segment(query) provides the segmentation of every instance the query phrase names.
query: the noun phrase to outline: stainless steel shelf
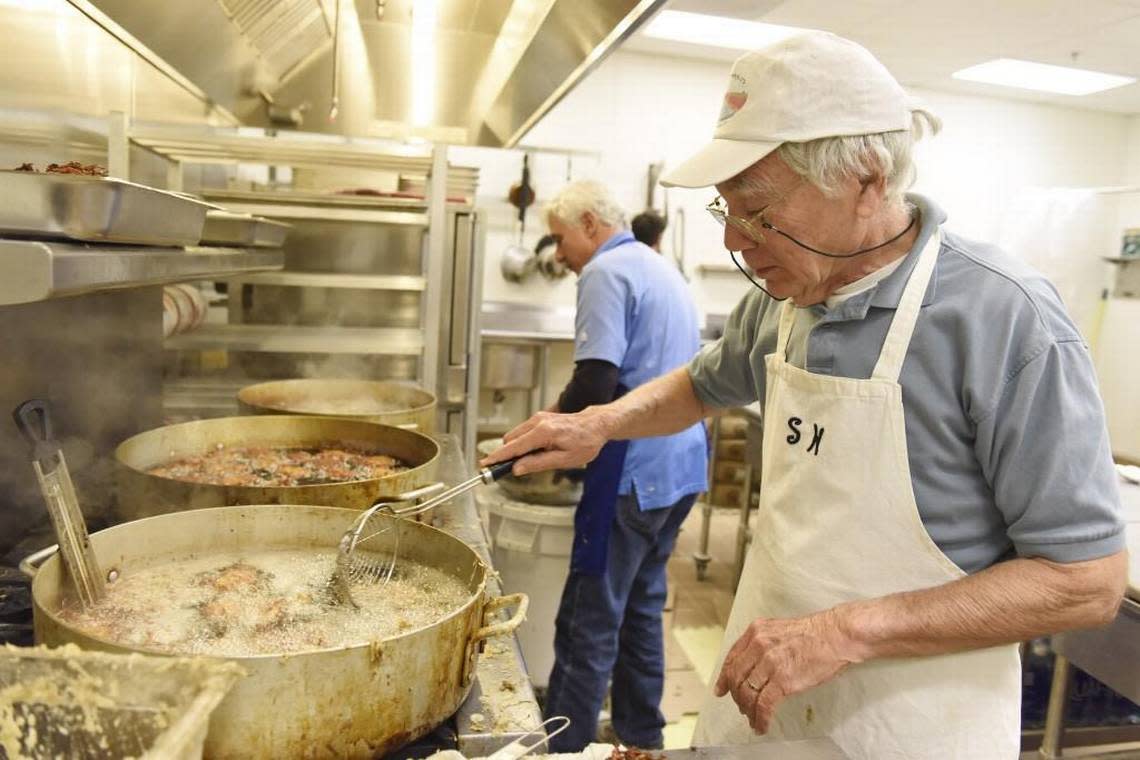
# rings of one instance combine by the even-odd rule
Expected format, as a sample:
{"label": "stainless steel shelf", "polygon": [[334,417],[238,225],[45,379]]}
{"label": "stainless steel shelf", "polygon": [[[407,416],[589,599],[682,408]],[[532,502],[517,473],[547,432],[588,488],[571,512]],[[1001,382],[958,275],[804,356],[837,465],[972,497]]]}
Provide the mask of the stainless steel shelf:
{"label": "stainless steel shelf", "polygon": [[429,222],[426,201],[422,199],[295,191],[260,192],[227,190],[206,190],[203,194],[207,200],[224,205],[227,209],[276,219],[356,222],[427,227]]}
{"label": "stainless steel shelf", "polygon": [[164,382],[162,398],[164,417],[169,420],[185,420],[207,417],[233,416],[240,413],[236,395],[240,389],[252,381],[245,380],[212,379],[206,378],[180,378]]}
{"label": "stainless steel shelf", "polygon": [[361,354],[419,356],[423,349],[422,331],[418,329],[289,326],[254,324],[230,324],[226,325],[208,325],[193,331],[173,336],[165,342],[165,348],[177,350],[220,350],[273,353]]}
{"label": "stainless steel shelf", "polygon": [[225,279],[237,274],[282,268],[284,258],[281,250],[195,247],[187,248],[165,248],[134,246],[110,246],[14,239],[0,239],[0,305],[19,304],[98,291],[199,279]]}
{"label": "stainless steel shelf", "polygon": [[286,271],[261,273],[235,278],[233,282],[241,284],[270,285],[293,287],[311,287],[408,291],[424,291],[427,282],[423,276],[353,274]]}

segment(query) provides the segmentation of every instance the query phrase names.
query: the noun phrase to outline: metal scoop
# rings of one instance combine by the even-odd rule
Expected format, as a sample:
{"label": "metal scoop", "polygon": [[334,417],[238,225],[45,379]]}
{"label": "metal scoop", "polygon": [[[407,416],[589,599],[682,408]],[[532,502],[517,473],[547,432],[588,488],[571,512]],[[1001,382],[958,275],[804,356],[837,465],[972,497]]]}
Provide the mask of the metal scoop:
{"label": "metal scoop", "polygon": [[[387,584],[394,572],[398,558],[400,530],[392,530],[398,526],[398,519],[415,516],[446,502],[482,484],[491,484],[510,472],[515,462],[522,457],[517,457],[480,470],[477,475],[420,503],[401,508],[394,505],[399,501],[379,501],[360,514],[341,538],[330,587],[336,600],[359,606],[352,596],[351,590],[354,585]],[[378,513],[386,518],[374,532],[365,534],[366,527]],[[393,531],[391,541],[378,539]]]}
{"label": "metal scoop", "polygon": [[81,604],[85,607],[91,606],[105,596],[104,578],[96,560],[76,494],[61,447],[54,439],[47,401],[33,399],[24,402],[13,411],[13,417],[19,430],[32,446],[33,465],[58,541],[60,551],[68,575],[72,581]]}

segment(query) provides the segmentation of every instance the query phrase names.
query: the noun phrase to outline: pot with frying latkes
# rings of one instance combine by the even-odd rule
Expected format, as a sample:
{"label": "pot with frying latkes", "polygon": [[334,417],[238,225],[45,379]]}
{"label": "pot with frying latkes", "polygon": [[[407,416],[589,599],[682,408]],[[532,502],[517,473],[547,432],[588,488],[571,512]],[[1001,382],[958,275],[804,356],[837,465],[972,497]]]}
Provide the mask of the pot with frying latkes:
{"label": "pot with frying latkes", "polygon": [[[422,433],[361,420],[317,416],[261,415],[210,419],[165,426],[133,436],[116,447],[116,508],[120,517],[127,520],[182,510],[245,504],[309,504],[364,509],[381,499],[391,500],[434,483],[440,448],[436,441]],[[298,452],[345,451],[390,456],[396,465],[381,474],[350,476],[343,480],[303,479],[291,485],[266,485],[250,465],[245,472],[234,470],[212,482],[193,482],[157,472],[171,463],[229,451],[246,451],[270,449]]]}
{"label": "pot with frying latkes", "polygon": [[[392,599],[379,595],[359,610],[324,603],[318,585],[306,586],[307,575],[286,579],[292,568],[312,564],[312,577],[327,579],[338,540],[357,512],[347,509],[291,505],[258,505],[207,509],[161,515],[116,526],[91,534],[92,546],[109,579],[108,610],[77,608],[68,595],[62,564],[53,547],[27,558],[21,566],[32,578],[36,642],[53,646],[72,642],[85,649],[167,655],[205,654],[236,662],[247,672],[211,714],[204,755],[219,760],[242,758],[370,758],[380,756],[423,735],[453,714],[469,693],[480,652],[488,638],[512,634],[526,614],[526,596],[490,597],[486,587],[488,570],[474,550],[452,535],[419,523],[399,520],[401,573],[412,580],[419,568],[442,580]],[[448,601],[417,622],[411,608],[417,598],[430,605],[438,595]],[[276,584],[288,580],[295,588],[311,588],[310,598],[278,594]],[[362,630],[350,620],[324,616],[372,615]],[[184,593],[197,594],[198,602],[189,608],[176,600]],[[518,606],[509,620],[499,621],[499,609]],[[409,617],[405,629],[390,619],[393,615]],[[277,565],[267,564],[272,556],[287,559]],[[359,630],[375,631],[371,640]],[[174,612],[160,614],[164,603]]]}

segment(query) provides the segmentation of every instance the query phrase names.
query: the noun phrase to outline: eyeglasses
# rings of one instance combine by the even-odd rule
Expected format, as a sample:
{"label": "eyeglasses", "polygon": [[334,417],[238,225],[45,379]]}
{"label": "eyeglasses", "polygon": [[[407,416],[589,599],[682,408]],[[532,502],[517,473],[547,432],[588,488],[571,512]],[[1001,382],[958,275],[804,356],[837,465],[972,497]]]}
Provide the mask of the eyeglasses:
{"label": "eyeglasses", "polygon": [[[764,243],[764,235],[762,230],[769,230],[787,239],[797,246],[815,254],[830,258],[851,258],[884,248],[899,240],[913,228],[917,221],[917,215],[911,212],[908,225],[899,233],[884,242],[848,253],[834,253],[821,250],[804,243],[767,221],[764,216],[773,206],[787,199],[802,181],[756,212],[746,217],[732,215],[727,212],[727,204],[719,194],[705,209],[723,226],[729,225],[756,243]],[[738,267],[744,271],[734,259]]]}
{"label": "eyeglasses", "polygon": [[706,210],[722,226],[731,226],[739,232],[755,242],[761,243],[765,240],[762,230],[771,230],[780,234],[785,234],[765,219],[764,215],[774,206],[786,200],[801,184],[802,180],[794,185],[776,199],[766,205],[758,211],[746,217],[728,214],[726,201],[719,195],[706,206]]}

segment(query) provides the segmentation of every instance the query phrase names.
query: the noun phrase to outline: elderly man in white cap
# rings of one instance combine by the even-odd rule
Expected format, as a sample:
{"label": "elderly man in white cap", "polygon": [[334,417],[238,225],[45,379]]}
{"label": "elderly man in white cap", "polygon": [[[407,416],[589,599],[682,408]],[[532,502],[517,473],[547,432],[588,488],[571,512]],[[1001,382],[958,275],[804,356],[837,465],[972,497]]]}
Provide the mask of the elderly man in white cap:
{"label": "elderly man in white cap", "polygon": [[682,368],[614,402],[573,415],[538,414],[511,433],[493,460],[542,449],[514,466],[517,473],[582,464],[608,440],[667,434],[722,408],[762,400],[764,423],[761,502],[754,536],[727,629],[718,677],[699,721],[695,742],[706,745],[829,735],[854,760],[1009,759],[1019,754],[1020,641],[1062,630],[1102,625],[1114,617],[1123,593],[1127,560],[1105,421],[1087,348],[1049,282],[1022,263],[992,247],[943,230],[944,214],[929,198],[903,192],[913,180],[912,145],[938,125],[864,48],[832,34],[808,33],[741,57],[734,66],[713,142],[667,176],[667,185],[716,188],[720,195],[708,209],[724,226],[724,244],[743,258],[741,269],[756,286],[731,313],[723,337]]}

